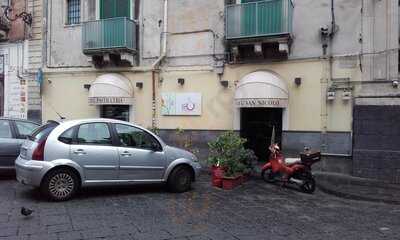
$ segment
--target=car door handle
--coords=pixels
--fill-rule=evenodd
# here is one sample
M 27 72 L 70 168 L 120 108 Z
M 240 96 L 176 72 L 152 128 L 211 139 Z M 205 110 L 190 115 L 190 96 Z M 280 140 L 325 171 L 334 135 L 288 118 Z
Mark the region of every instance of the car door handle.
M 82 149 L 78 149 L 74 151 L 74 154 L 80 155 L 84 155 L 87 153 Z
M 132 156 L 132 154 L 130 153 L 131 152 L 125 151 L 121 153 L 121 156 L 128 157 L 128 156 Z

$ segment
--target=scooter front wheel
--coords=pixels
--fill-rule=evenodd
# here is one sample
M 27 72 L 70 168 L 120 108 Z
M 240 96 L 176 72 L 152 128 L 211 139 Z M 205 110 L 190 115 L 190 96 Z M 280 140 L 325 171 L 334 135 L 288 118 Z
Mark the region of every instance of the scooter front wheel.
M 309 193 L 310 194 L 314 192 L 316 188 L 316 183 L 313 177 L 311 176 L 309 177 L 307 177 L 304 181 L 303 185 L 301 187 L 302 191 L 306 193 Z
M 261 175 L 262 178 L 265 182 L 272 183 L 276 182 L 276 180 L 274 176 L 274 174 L 272 170 L 272 169 L 269 168 L 267 169 L 262 170 Z

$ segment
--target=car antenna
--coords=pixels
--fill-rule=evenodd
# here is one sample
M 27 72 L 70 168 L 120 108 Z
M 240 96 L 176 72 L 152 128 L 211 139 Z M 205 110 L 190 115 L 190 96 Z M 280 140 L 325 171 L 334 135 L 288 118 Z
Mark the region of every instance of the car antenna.
M 50 102 L 49 103 L 49 104 L 53 111 L 59 116 L 60 120 L 65 120 L 66 118 L 62 116 L 59 112 L 58 113 Z

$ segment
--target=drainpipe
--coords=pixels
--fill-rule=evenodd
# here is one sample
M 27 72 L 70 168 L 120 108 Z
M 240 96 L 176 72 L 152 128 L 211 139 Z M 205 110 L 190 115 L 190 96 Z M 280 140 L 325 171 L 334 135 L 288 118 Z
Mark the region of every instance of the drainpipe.
M 155 128 L 156 126 L 156 77 L 156 73 L 159 69 L 159 66 L 162 60 L 166 57 L 167 48 L 168 16 L 168 0 L 164 0 L 164 11 L 163 30 L 162 35 L 161 35 L 163 39 L 161 48 L 161 52 L 160 56 L 152 65 L 152 127 Z M 159 78 L 159 74 L 157 74 L 158 79 Z

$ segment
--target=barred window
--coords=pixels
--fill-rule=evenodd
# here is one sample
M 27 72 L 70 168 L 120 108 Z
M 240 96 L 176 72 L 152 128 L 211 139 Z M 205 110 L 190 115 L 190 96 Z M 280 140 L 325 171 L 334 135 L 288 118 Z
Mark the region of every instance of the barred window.
M 67 24 L 76 24 L 80 23 L 80 0 L 67 0 Z

